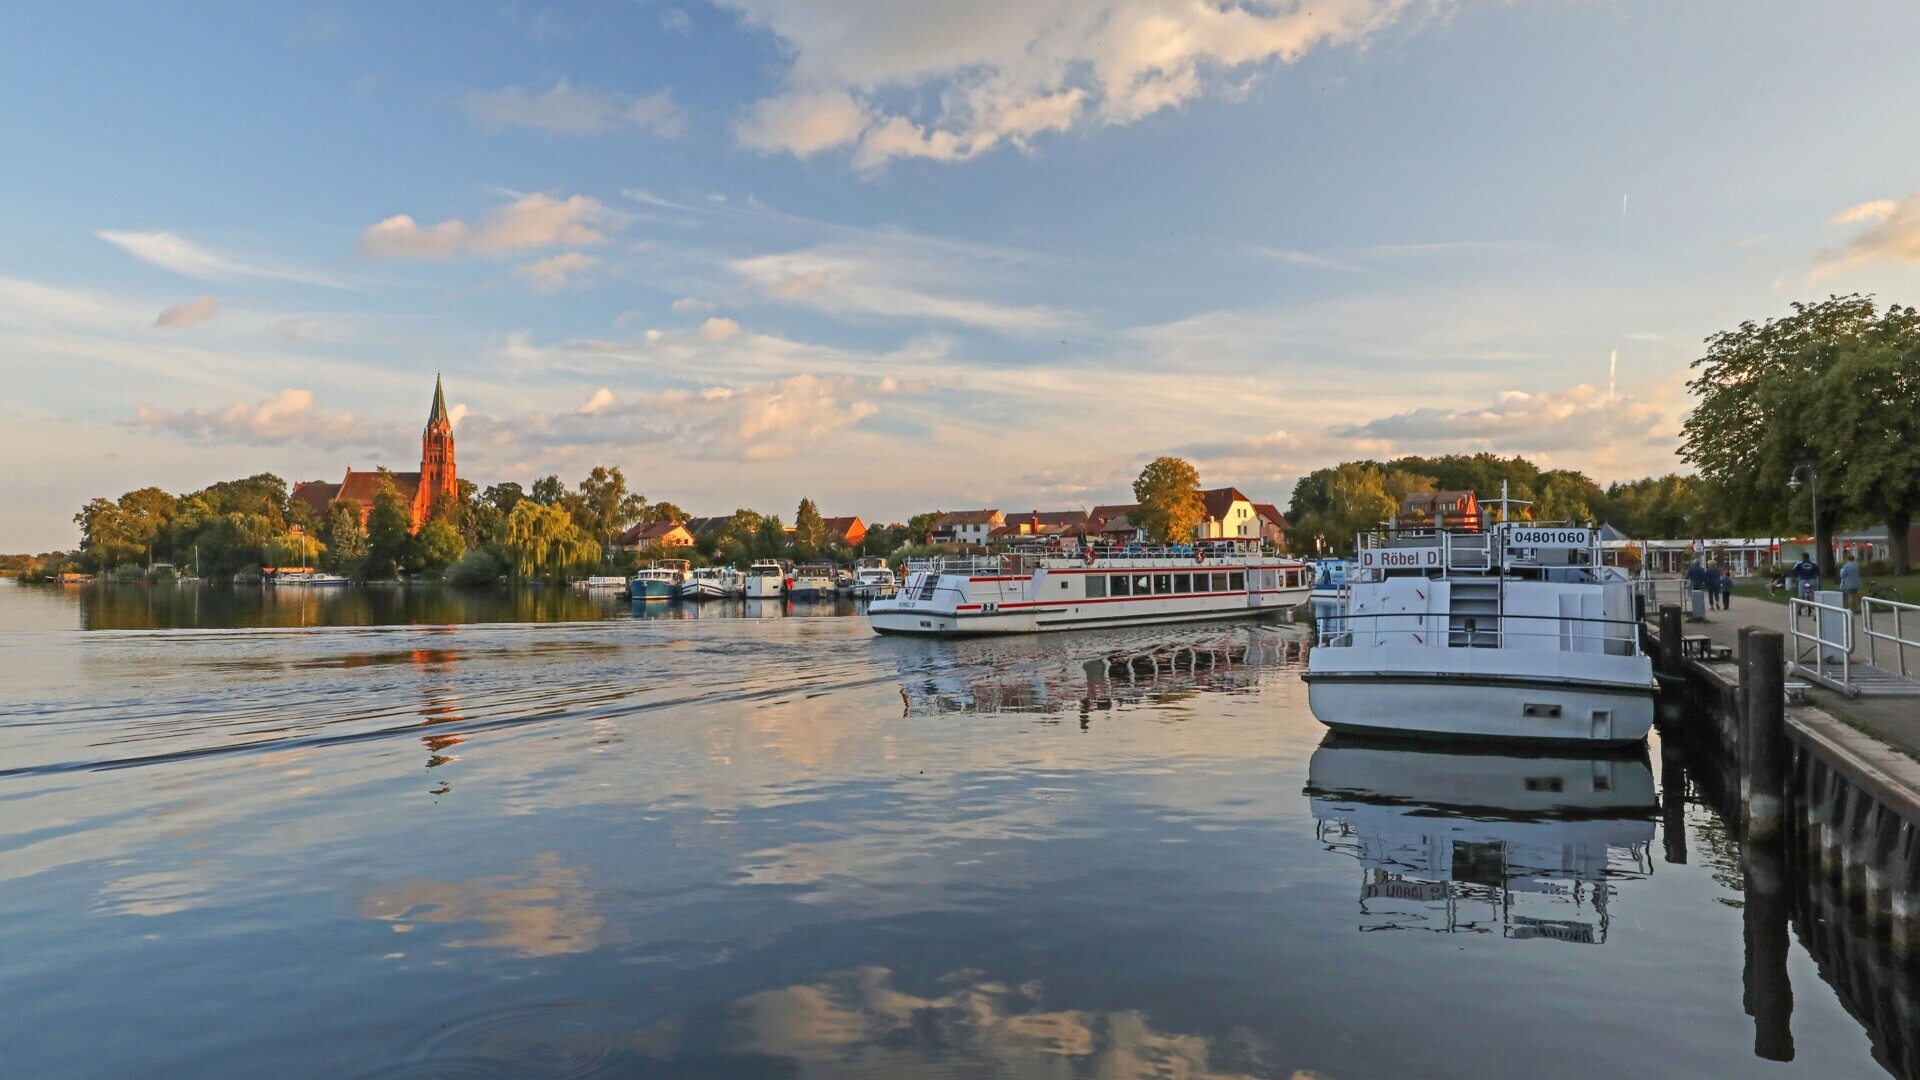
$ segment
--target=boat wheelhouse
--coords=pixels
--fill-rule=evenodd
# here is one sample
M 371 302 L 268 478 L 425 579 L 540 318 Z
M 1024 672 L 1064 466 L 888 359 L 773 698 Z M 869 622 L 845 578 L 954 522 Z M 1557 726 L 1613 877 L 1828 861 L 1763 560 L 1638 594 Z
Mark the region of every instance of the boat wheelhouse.
M 898 593 L 899 581 L 884 557 L 868 556 L 856 559 L 851 586 L 851 593 L 856 598 L 873 600 L 891 597 Z
M 835 569 L 831 564 L 812 563 L 802 565 L 792 570 L 786 592 L 791 598 L 808 599 L 833 596 L 836 590 Z
M 655 600 L 673 599 L 678 595 L 680 588 L 691 577 L 690 564 L 686 559 L 662 559 L 654 562 L 648 567 L 637 572 L 629 584 L 629 594 L 633 599 Z
M 791 564 L 783 560 L 762 559 L 754 562 L 746 572 L 745 597 L 749 599 L 769 599 L 782 597 L 786 594 L 787 584 L 791 572 Z
M 1643 740 L 1652 723 L 1655 691 L 1651 662 L 1640 647 L 1633 583 L 1620 568 L 1602 565 L 1595 529 L 1505 521 L 1488 528 L 1395 530 L 1361 535 L 1344 605 L 1323 619 L 1304 676 L 1314 716 L 1337 730 L 1449 737 L 1629 744 Z
M 868 611 L 878 633 L 937 635 L 1016 633 L 1244 618 L 1278 612 L 1303 602 L 1311 586 L 1312 570 L 1301 561 L 1264 553 L 1257 541 L 1217 540 L 1190 547 L 1090 547 L 1077 554 L 1046 548 L 977 558 L 909 560 L 905 582 L 893 598 L 874 600 Z

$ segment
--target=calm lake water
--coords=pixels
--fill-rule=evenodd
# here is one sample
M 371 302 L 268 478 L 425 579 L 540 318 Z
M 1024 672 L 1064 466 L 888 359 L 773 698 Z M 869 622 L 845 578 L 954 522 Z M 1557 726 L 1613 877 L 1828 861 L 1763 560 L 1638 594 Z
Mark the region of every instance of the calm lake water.
M 1780 1018 L 1782 986 L 1743 977 L 1750 935 L 1741 851 L 1709 807 L 1662 788 L 1663 758 L 1465 755 L 1327 740 L 1306 709 L 1299 628 L 1233 626 L 1099 632 L 953 643 L 875 638 L 861 617 L 634 619 L 625 604 L 539 596 L 529 609 L 401 608 L 516 621 L 433 627 L 356 625 L 396 611 L 374 595 L 318 601 L 318 618 L 198 589 L 198 630 L 177 596 L 146 602 L 0 583 L 0 1001 L 6 1075 L 24 1077 L 1277 1077 L 1281 1078 L 1874 1077 L 1903 1072 L 1915 1033 L 1887 1027 L 1915 974 L 1860 937 L 1820 892 L 1793 891 L 1785 957 L 1791 1024 L 1763 1024 L 1757 1058 L 1754 1012 Z

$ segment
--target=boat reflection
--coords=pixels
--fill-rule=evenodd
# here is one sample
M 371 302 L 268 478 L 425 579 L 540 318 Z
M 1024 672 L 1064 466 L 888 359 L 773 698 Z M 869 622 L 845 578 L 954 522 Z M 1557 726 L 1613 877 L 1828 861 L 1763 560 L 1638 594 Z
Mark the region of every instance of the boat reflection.
M 1650 876 L 1657 807 L 1653 776 L 1643 751 L 1619 756 L 1571 750 L 1558 757 L 1435 749 L 1406 743 L 1329 736 L 1311 757 L 1307 790 L 1321 843 L 1358 861 L 1362 869 L 1359 905 L 1362 931 L 1394 929 L 1497 934 L 1505 938 L 1604 943 L 1618 882 Z
M 1091 656 L 1063 654 L 1038 662 L 923 673 L 901 685 L 906 716 L 930 716 L 965 713 L 1019 713 L 1052 714 L 1076 711 L 1084 718 L 1095 712 L 1141 703 L 1165 703 L 1207 692 L 1236 692 L 1250 689 L 1264 669 L 1302 662 L 1303 642 L 1256 630 L 1200 640 L 1146 640 Z

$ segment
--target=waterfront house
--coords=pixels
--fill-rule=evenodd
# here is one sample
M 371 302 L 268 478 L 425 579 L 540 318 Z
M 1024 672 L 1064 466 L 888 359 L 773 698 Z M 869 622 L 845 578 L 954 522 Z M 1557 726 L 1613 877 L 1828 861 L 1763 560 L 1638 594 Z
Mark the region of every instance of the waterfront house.
M 1260 536 L 1260 526 L 1251 501 L 1234 486 L 1200 491 L 1206 514 L 1196 529 L 1196 539 L 1254 539 Z
M 1410 492 L 1402 498 L 1395 524 L 1400 528 L 1442 528 L 1454 530 L 1479 530 L 1482 526 L 1482 516 L 1475 492 L 1468 490 Z
M 1145 531 L 1133 523 L 1130 516 L 1139 508 L 1137 504 L 1112 504 L 1095 506 L 1088 514 L 1088 520 L 1083 527 L 1084 534 L 1099 543 L 1124 544 L 1145 540 Z
M 629 551 L 651 551 L 656 552 L 694 546 L 695 537 L 683 522 L 656 522 L 633 526 L 621 534 L 616 541 L 616 546 Z
M 984 509 L 943 513 L 935 521 L 932 530 L 932 540 L 936 543 L 986 545 L 993 530 L 1006 524 L 1003 513 L 997 509 Z
M 683 526 L 696 541 L 711 539 L 716 539 L 722 535 L 732 520 L 730 515 L 714 516 L 693 517 L 684 522 Z
M 1272 503 L 1255 503 L 1253 509 L 1259 524 L 1259 535 L 1263 542 L 1275 547 L 1283 547 L 1289 524 L 1283 513 Z
M 850 517 L 833 517 L 823 519 L 828 545 L 844 545 L 848 547 L 857 547 L 864 539 L 868 530 L 862 520 L 856 516 Z

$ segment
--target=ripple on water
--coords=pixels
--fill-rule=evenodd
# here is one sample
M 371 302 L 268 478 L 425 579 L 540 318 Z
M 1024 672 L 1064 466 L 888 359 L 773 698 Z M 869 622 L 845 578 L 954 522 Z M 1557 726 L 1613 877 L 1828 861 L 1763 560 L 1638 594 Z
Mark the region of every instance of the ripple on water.
M 617 1050 L 631 1042 L 636 1028 L 633 1019 L 589 1002 L 555 1002 L 493 1010 L 450 1024 L 423 1045 L 412 1059 L 367 1075 L 380 1080 L 438 1077 L 515 1077 L 530 1080 L 570 1080 L 613 1075 Z

